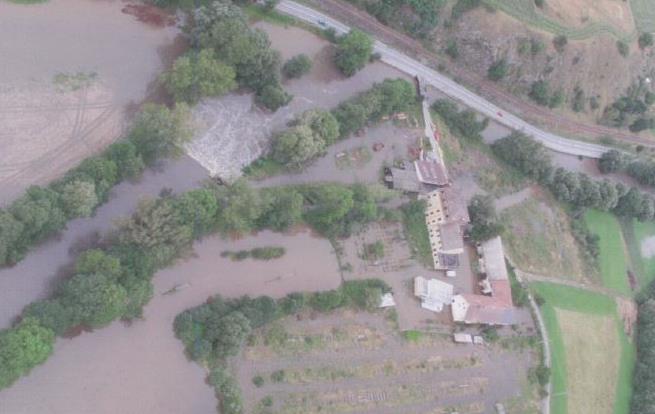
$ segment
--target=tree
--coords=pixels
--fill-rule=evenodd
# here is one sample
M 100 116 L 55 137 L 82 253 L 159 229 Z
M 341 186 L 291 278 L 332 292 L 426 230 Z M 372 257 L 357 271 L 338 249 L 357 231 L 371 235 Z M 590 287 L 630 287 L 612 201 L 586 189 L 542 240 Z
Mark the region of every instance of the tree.
M 105 326 L 125 313 L 128 301 L 128 295 L 123 287 L 113 282 L 103 274 L 97 273 L 93 274 L 77 274 L 63 284 L 61 291 L 62 304 L 72 310 L 74 322 L 85 324 L 94 328 Z
M 236 355 L 251 329 L 249 320 L 240 312 L 235 311 L 218 318 L 212 318 L 207 322 L 206 327 L 205 338 L 212 342 L 217 357 L 222 359 L 227 357 Z
M 145 168 L 144 162 L 141 156 L 137 153 L 137 149 L 133 142 L 126 140 L 122 140 L 109 146 L 106 153 L 107 158 L 114 162 L 117 167 L 117 171 L 119 180 L 129 179 L 133 179 L 139 176 Z
M 218 210 L 218 202 L 214 193 L 208 189 L 200 189 L 187 192 L 176 198 L 173 202 L 173 207 L 176 212 L 180 225 L 190 226 L 193 230 L 194 237 L 198 237 L 211 231 L 215 223 Z
M 544 80 L 540 80 L 532 83 L 531 88 L 529 95 L 534 101 L 540 105 L 545 106 L 550 104 L 550 90 L 548 82 Z
M 627 160 L 624 154 L 616 150 L 612 149 L 602 154 L 601 158 L 598 161 L 598 167 L 601 173 L 604 174 L 613 173 L 621 171 L 625 168 L 627 164 Z
M 149 252 L 155 259 L 155 264 L 162 265 L 167 263 L 178 253 L 190 245 L 193 232 L 191 226 L 180 224 L 177 213 L 171 201 L 166 199 L 146 200 L 141 202 L 133 216 L 122 224 L 119 233 L 119 241 L 127 245 L 131 245 Z
M 176 101 L 182 101 L 192 104 L 197 103 L 201 98 L 219 96 L 229 92 L 236 88 L 236 74 L 234 68 L 218 60 L 213 49 L 204 49 L 196 53 L 191 53 L 178 58 L 171 69 L 163 74 L 160 78 L 166 88 Z
M 509 68 L 506 59 L 502 58 L 503 59 L 496 60 L 488 69 L 488 75 L 487 73 L 489 79 L 495 82 L 499 81 L 504 78 L 507 74 Z
M 94 184 L 89 182 L 76 180 L 68 183 L 63 186 L 61 196 L 62 204 L 69 217 L 89 217 L 98 203 L 98 197 L 97 197 Z
M 325 143 L 320 137 L 315 134 L 309 126 L 305 125 L 298 125 L 277 135 L 274 139 L 272 157 L 279 162 L 293 168 L 297 168 L 325 151 Z
M 644 33 L 639 36 L 638 41 L 639 46 L 641 49 L 645 49 L 653 45 L 654 41 L 653 39 L 653 35 L 650 33 Z
M 219 213 L 217 219 L 219 229 L 225 233 L 235 233 L 242 234 L 254 230 L 262 212 L 262 207 L 260 198 L 257 192 L 250 187 L 245 180 L 238 180 L 228 187 L 221 187 L 217 189 L 217 198 L 219 201 Z
M 75 274 L 88 274 L 99 273 L 105 275 L 111 280 L 117 280 L 122 271 L 121 264 L 119 259 L 106 253 L 105 251 L 98 249 L 90 249 L 82 253 L 78 258 L 75 264 Z
M 35 318 L 24 318 L 16 327 L 0 332 L 0 389 L 8 387 L 17 379 L 21 376 L 26 374 L 34 367 L 42 363 L 49 357 L 53 350 L 54 340 L 54 333 L 50 330 L 41 326 Z
M 23 225 L 23 231 L 18 244 L 24 246 L 30 245 L 47 237 L 62 229 L 65 225 L 66 221 L 66 215 L 60 207 L 59 195 L 50 189 L 33 186 L 27 190 L 26 194 L 17 200 L 11 205 L 10 210 L 11 214 Z
M 72 309 L 63 305 L 61 300 L 57 299 L 49 299 L 30 303 L 23 312 L 22 318 L 33 318 L 37 320 L 41 326 L 51 330 L 57 335 L 61 336 L 69 329 L 73 326 L 73 316 Z
M 265 108 L 275 112 L 281 107 L 286 106 L 293 98 L 293 96 L 289 94 L 278 84 L 270 84 L 263 87 L 263 88 L 256 96 L 256 102 Z
M 133 127 L 129 134 L 129 138 L 134 144 L 146 164 L 151 165 L 158 159 L 177 156 L 183 153 L 182 146 L 192 138 L 191 115 L 188 106 L 179 103 L 172 111 L 162 105 L 146 104 L 137 116 Z
M 312 61 L 307 55 L 303 54 L 299 54 L 291 58 L 283 65 L 282 69 L 282 73 L 288 78 L 299 78 L 310 71 L 312 67 Z
M 498 157 L 507 162 L 529 177 L 543 183 L 548 180 L 552 172 L 552 165 L 550 155 L 545 149 L 542 144 L 521 133 L 515 132 L 510 135 L 497 141 L 492 144 L 492 150 Z
M 20 242 L 23 231 L 23 224 L 7 211 L 0 209 L 0 265 L 12 264 L 21 259 L 26 248 L 25 244 Z
M 85 159 L 80 165 L 66 175 L 64 182 L 81 181 L 86 181 L 94 184 L 96 193 L 98 200 L 105 201 L 111 188 L 119 182 L 119 175 L 117 169 L 117 165 L 109 158 L 99 156 Z
M 553 44 L 557 52 L 562 53 L 565 49 L 566 46 L 568 42 L 568 38 L 564 35 L 557 35 L 553 40 Z
M 622 41 L 617 41 L 616 43 L 618 51 L 619 51 L 620 55 L 624 57 L 628 57 L 630 50 L 629 46 L 626 42 Z
M 343 74 L 349 77 L 353 75 L 367 64 L 373 51 L 373 41 L 366 33 L 353 29 L 347 34 L 338 39 L 337 45 L 337 49 L 335 57 L 335 64 L 341 70 Z
M 353 192 L 346 187 L 334 184 L 327 184 L 311 190 L 308 196 L 314 206 L 305 214 L 306 220 L 322 233 L 328 235 L 339 235 L 342 231 L 342 221 L 354 206 Z
M 294 123 L 296 125 L 305 125 L 309 127 L 317 140 L 322 141 L 325 147 L 326 147 L 336 142 L 340 134 L 339 131 L 339 124 L 335 117 L 328 111 L 320 109 L 312 109 L 304 112 L 298 117 Z
M 469 235 L 473 241 L 480 242 L 488 240 L 500 235 L 503 230 L 503 226 L 499 223 L 492 196 L 476 195 L 469 201 L 468 210 L 470 219 L 472 226 Z
M 446 48 L 445 47 L 445 52 L 451 59 L 456 60 L 459 56 L 459 50 L 458 45 L 455 39 L 451 39 L 449 40 L 448 40 Z
M 302 217 L 304 202 L 303 196 L 298 191 L 291 189 L 281 191 L 279 190 L 272 190 L 264 192 L 263 213 L 260 219 L 260 227 L 269 228 L 276 231 L 284 231 L 301 221 Z

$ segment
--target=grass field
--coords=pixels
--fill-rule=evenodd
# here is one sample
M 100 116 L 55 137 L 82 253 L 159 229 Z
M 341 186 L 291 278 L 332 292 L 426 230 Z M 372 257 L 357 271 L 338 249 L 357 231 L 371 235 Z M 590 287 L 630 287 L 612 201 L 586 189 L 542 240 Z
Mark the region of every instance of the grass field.
M 655 6 L 652 0 L 630 0 L 630 4 L 637 28 L 641 32 L 655 32 Z
M 642 251 L 642 246 L 644 241 L 655 236 L 655 222 L 646 222 L 644 223 L 634 220 L 622 224 L 624 236 L 630 255 L 632 266 L 638 280 L 640 289 L 642 289 L 652 282 L 655 278 L 655 254 L 649 257 L 645 257 Z
M 546 31 L 555 35 L 564 35 L 573 40 L 582 40 L 603 34 L 609 34 L 620 40 L 629 41 L 635 37 L 635 33 L 627 33 L 612 25 L 604 22 L 591 22 L 580 28 L 568 27 L 557 22 L 549 18 L 539 11 L 532 0 L 483 0 L 484 3 L 509 15 L 512 17 L 540 30 Z M 639 7 L 646 7 L 650 0 L 632 0 L 631 5 L 634 3 L 645 3 Z M 652 15 L 653 12 L 649 10 L 648 13 Z
M 609 213 L 595 211 L 588 211 L 585 216 L 586 223 L 590 231 L 600 237 L 600 252 L 599 263 L 602 282 L 605 287 L 612 289 L 622 294 L 631 295 L 631 291 L 627 275 L 627 264 L 625 252 L 625 247 L 620 226 L 617 218 Z
M 541 309 L 550 338 L 552 357 L 552 389 L 551 408 L 553 414 L 572 414 L 592 412 L 594 402 L 590 401 L 592 395 L 597 397 L 599 406 L 610 404 L 615 408 L 607 412 L 615 414 L 627 414 L 629 410 L 632 374 L 635 358 L 635 349 L 624 332 L 622 323 L 618 317 L 614 300 L 606 296 L 565 286 L 548 283 L 534 283 L 530 287 L 546 300 Z M 614 378 L 608 375 L 612 370 L 607 367 L 612 355 L 620 354 L 618 358 L 618 368 L 614 369 Z M 612 384 L 616 384 L 615 389 L 608 389 Z M 614 397 L 611 403 L 608 395 Z M 568 318 L 562 324 L 562 318 Z M 583 393 L 591 395 L 579 395 Z
M 534 199 L 530 199 L 506 209 L 501 214 L 501 220 L 506 230 L 503 236 L 503 241 L 511 257 L 522 270 L 554 277 L 579 280 L 589 274 L 579 252 L 578 247 L 571 233 L 570 224 L 566 213 L 555 203 Z

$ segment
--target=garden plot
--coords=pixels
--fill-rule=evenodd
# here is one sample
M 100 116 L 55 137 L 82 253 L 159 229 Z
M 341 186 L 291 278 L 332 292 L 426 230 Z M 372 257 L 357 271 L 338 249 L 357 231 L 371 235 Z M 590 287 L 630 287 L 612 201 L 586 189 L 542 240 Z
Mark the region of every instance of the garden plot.
M 381 315 L 349 311 L 342 311 L 328 315 L 310 314 L 285 319 L 254 334 L 239 358 L 232 361 L 246 401 L 246 413 L 308 414 L 321 413 L 389 413 L 444 414 L 455 408 L 462 414 L 492 412 L 494 403 L 519 396 L 532 358 L 529 353 L 505 351 L 495 346 L 455 345 L 448 336 L 421 334 L 409 341 L 397 333 L 393 319 Z M 509 365 L 518 368 L 510 372 L 501 368 Z

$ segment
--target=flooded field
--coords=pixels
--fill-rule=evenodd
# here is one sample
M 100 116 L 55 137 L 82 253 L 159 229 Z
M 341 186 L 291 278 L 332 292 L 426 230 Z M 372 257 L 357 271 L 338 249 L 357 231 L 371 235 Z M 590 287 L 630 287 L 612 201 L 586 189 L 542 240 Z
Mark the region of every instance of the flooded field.
M 185 359 L 182 343 L 174 337 L 172 326 L 175 315 L 188 308 L 199 305 L 212 295 L 219 293 L 225 296 L 256 295 L 266 294 L 277 297 L 293 291 L 333 289 L 340 284 L 337 262 L 328 240 L 315 238 L 305 231 L 289 236 L 262 231 L 258 236 L 231 241 L 215 237 L 207 238 L 195 245 L 196 257 L 192 257 L 158 273 L 155 277 L 155 296 L 145 310 L 144 319 L 128 326 L 118 321 L 106 328 L 71 339 L 58 339 L 53 357 L 10 388 L 0 392 L 0 411 L 4 414 L 78 414 L 85 413 L 108 414 L 215 414 L 216 399 L 210 387 L 204 383 L 205 373 L 198 365 Z M 250 260 L 236 262 L 220 257 L 221 251 L 247 249 L 271 245 L 284 247 L 287 253 L 281 259 L 266 262 Z M 161 295 L 174 286 L 189 283 L 187 288 L 171 295 Z
M 128 110 L 142 101 L 148 93 L 152 83 L 179 47 L 178 30 L 174 27 L 156 27 L 140 22 L 133 16 L 123 12 L 126 3 L 118 0 L 95 1 L 79 0 L 51 0 L 41 4 L 23 5 L 0 1 L 0 54 L 4 63 L 0 66 L 0 151 L 0 205 L 9 202 L 31 184 L 44 184 L 63 173 L 85 157 L 100 150 L 117 138 L 124 128 Z
M 313 70 L 301 79 L 284 82 L 284 88 L 295 97 L 290 104 L 274 113 L 266 112 L 254 107 L 252 95 L 230 95 L 217 99 L 207 99 L 197 106 L 194 111 L 201 127 L 194 141 L 187 146 L 188 153 L 214 175 L 229 179 L 240 175 L 242 167 L 259 157 L 268 147 L 273 132 L 284 128 L 287 123 L 302 111 L 313 108 L 329 108 L 387 78 L 405 77 L 400 72 L 381 63 L 370 64 L 351 78 L 342 77 L 332 63 L 333 48 L 328 42 L 313 34 L 294 27 L 284 28 L 261 22 L 256 25 L 267 32 L 274 48 L 280 51 L 284 60 L 299 53 L 305 53 L 314 61 Z

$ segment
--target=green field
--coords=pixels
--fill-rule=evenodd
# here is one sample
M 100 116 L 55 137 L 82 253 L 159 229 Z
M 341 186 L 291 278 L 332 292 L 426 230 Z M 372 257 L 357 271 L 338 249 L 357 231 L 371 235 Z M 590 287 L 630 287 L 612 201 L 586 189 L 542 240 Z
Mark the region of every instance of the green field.
M 655 32 L 655 2 L 652 0 L 630 0 L 630 4 L 637 28 L 641 32 Z
M 552 357 L 552 386 L 551 409 L 554 414 L 568 414 L 568 377 L 565 342 L 558 318 L 558 309 L 577 312 L 582 315 L 597 316 L 611 316 L 616 322 L 616 330 L 621 351 L 620 360 L 618 370 L 618 378 L 612 382 L 616 384 L 613 414 L 627 414 L 629 410 L 632 374 L 635 358 L 635 349 L 625 334 L 620 319 L 617 314 L 614 300 L 606 296 L 565 286 L 548 283 L 532 283 L 531 289 L 545 299 L 545 304 L 541 307 L 546 327 L 550 337 Z M 597 343 L 599 352 L 604 350 L 602 341 Z
M 631 291 L 627 275 L 628 266 L 626 261 L 625 248 L 620 225 L 616 217 L 609 213 L 592 210 L 585 213 L 585 221 L 590 231 L 600 237 L 600 252 L 599 263 L 602 282 L 605 287 L 626 295 L 631 295 Z
M 655 278 L 655 255 L 647 258 L 642 256 L 641 248 L 644 240 L 655 236 L 655 222 L 647 222 L 643 223 L 636 220 L 623 224 L 624 237 L 630 254 L 632 265 L 639 283 L 640 290 L 652 282 Z
M 553 20 L 541 13 L 535 5 L 533 0 L 483 0 L 484 3 L 509 15 L 512 17 L 538 29 L 557 35 L 564 35 L 573 40 L 581 40 L 604 34 L 609 34 L 620 40 L 629 41 L 635 37 L 635 33 L 627 33 L 611 25 L 604 22 L 592 22 L 580 28 L 567 27 Z M 647 13 L 653 16 L 652 5 L 652 0 L 631 0 L 631 5 L 638 3 L 638 7 L 648 8 L 647 3 L 651 3 L 650 9 Z M 652 22 L 652 18 L 647 20 Z

